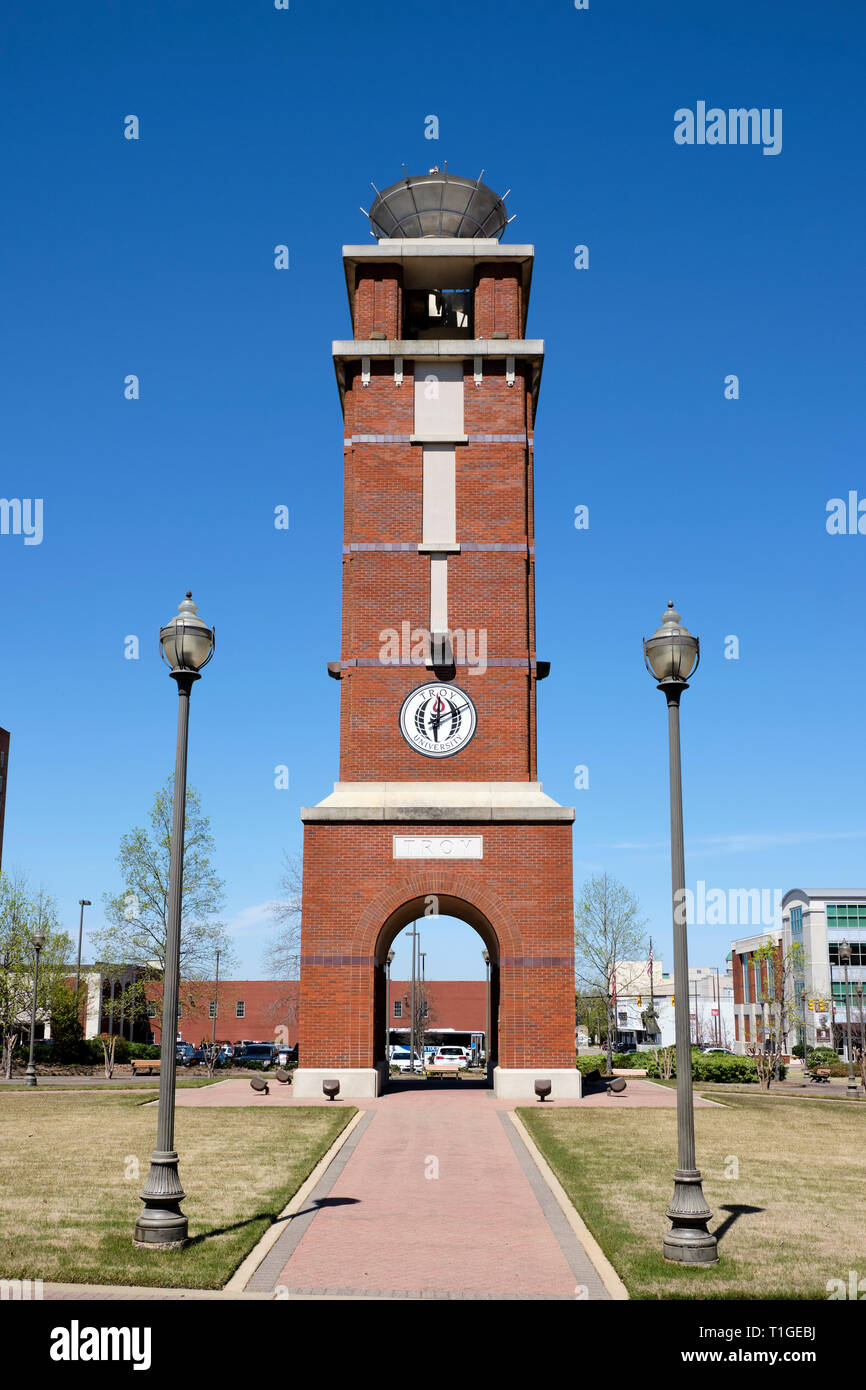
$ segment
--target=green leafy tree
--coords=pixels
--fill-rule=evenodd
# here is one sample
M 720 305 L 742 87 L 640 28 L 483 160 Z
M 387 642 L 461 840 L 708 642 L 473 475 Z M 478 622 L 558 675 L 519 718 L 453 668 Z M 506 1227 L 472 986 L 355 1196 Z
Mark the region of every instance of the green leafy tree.
M 575 927 L 576 981 L 580 992 L 600 997 L 605 1002 L 607 1043 L 608 1074 L 612 1069 L 613 1046 L 615 1030 L 614 1005 L 614 982 L 617 994 L 627 994 L 634 981 L 623 974 L 621 962 L 645 958 L 647 943 L 644 933 L 645 921 L 641 916 L 639 902 L 629 889 L 606 873 L 590 877 L 584 884 L 575 906 Z
M 0 1032 L 2 1036 L 2 1070 L 7 1079 L 11 1076 L 12 1052 L 18 1042 L 29 1036 L 35 956 L 32 941 L 33 933 L 39 929 L 45 933 L 45 944 L 40 953 L 37 1002 L 37 1017 L 49 1018 L 51 1002 L 68 973 L 72 946 L 71 938 L 59 927 L 54 900 L 41 890 L 31 891 L 24 876 L 0 874 Z
M 150 830 L 138 826 L 122 838 L 118 860 L 124 888 L 117 896 L 105 898 L 106 926 L 91 934 L 98 958 L 113 968 L 135 966 L 152 978 L 161 978 L 164 974 L 171 846 L 173 777 L 169 777 L 157 794 L 150 813 Z M 209 819 L 203 814 L 198 792 L 193 787 L 187 789 L 180 937 L 180 974 L 185 981 L 206 978 L 211 974 L 217 947 L 228 965 L 232 959 L 231 944 L 223 923 L 216 919 L 225 900 L 225 889 L 212 864 L 214 845 Z
M 753 960 L 761 963 L 761 993 L 763 1046 L 752 1045 L 749 1050 L 755 1061 L 760 1085 L 769 1090 L 773 1079 L 780 1080 L 782 1071 L 781 1057 L 787 1052 L 787 1035 L 794 1030 L 797 1022 L 796 983 L 803 975 L 805 956 L 802 944 L 794 941 L 785 951 L 769 936 L 765 943 L 752 952 Z

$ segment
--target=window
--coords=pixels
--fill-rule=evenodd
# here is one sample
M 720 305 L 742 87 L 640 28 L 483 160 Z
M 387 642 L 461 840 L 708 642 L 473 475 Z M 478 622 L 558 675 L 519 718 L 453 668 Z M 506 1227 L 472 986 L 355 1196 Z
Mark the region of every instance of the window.
M 183 1016 L 183 1007 L 182 1003 L 178 1000 L 177 1009 L 177 1019 L 180 1020 Z
M 742 965 L 743 991 L 743 1002 L 747 1003 L 751 1002 L 750 998 L 749 983 L 749 963 L 748 954 L 746 953 L 741 957 Z
M 147 1017 L 152 1018 L 156 1017 L 158 1012 L 156 1001 L 152 1000 L 148 1000 L 147 1007 Z
M 828 904 L 826 908 L 826 917 L 828 930 L 832 927 L 841 927 L 843 935 L 848 928 L 866 927 L 866 904 Z
M 866 942 L 860 941 L 850 941 L 851 956 L 848 962 L 849 966 L 857 966 L 866 964 Z M 831 965 L 839 966 L 843 964 L 840 958 L 839 950 L 840 942 L 836 941 L 828 943 L 829 960 Z
M 245 1017 L 245 1000 L 238 1000 L 236 1003 L 236 1018 L 241 1019 Z
M 394 1003 L 394 1018 L 402 1018 L 402 1001 L 396 1000 Z
M 209 1004 L 209 1018 L 214 1019 L 217 1015 L 217 1007 L 216 1002 L 212 1000 Z
M 834 980 L 832 983 L 832 996 L 835 1003 L 844 1005 L 845 1001 L 845 984 L 844 980 Z M 861 981 L 849 981 L 849 996 L 853 1006 L 859 1007 L 860 996 L 857 991 Z M 866 994 L 864 994 L 864 1010 L 866 1010 Z
M 803 927 L 802 918 L 802 907 L 798 906 L 791 907 L 790 920 L 792 934 L 796 934 L 801 935 Z
M 740 1039 L 740 1022 L 739 1015 L 735 1014 L 734 1021 L 735 1039 L 738 1040 Z

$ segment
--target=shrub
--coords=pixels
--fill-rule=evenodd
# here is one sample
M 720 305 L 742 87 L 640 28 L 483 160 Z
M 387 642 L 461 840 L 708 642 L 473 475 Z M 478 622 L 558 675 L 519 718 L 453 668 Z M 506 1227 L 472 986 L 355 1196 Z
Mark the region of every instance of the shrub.
M 807 1063 L 808 1068 L 812 1069 L 816 1067 L 832 1067 L 840 1062 L 839 1056 L 835 1050 L 827 1048 L 816 1048 L 810 1050 L 808 1054 Z
M 155 1044 L 135 1043 L 129 1044 L 129 1055 L 130 1059 L 148 1060 L 157 1059 L 161 1056 L 160 1046 Z

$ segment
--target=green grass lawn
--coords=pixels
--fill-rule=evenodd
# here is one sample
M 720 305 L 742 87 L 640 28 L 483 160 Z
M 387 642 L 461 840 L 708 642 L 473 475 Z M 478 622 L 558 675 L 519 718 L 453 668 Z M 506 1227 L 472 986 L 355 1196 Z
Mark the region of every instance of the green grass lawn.
M 176 1115 L 176 1140 L 191 1242 L 183 1251 L 158 1253 L 133 1249 L 132 1234 L 156 1136 L 155 1092 L 118 1093 L 46 1090 L 27 1093 L 0 1091 L 0 1276 L 50 1281 L 202 1288 L 221 1288 L 355 1113 L 354 1107 L 230 1108 L 178 1108 Z
M 718 1109 L 697 1109 L 695 1115 L 698 1165 L 702 1172 L 704 1193 L 714 1215 L 709 1227 L 719 1235 L 720 1264 L 698 1271 L 669 1264 L 661 1256 L 663 1235 L 671 1227 L 664 1214 L 672 1194 L 676 1152 L 676 1110 L 522 1109 L 518 1113 L 575 1206 L 635 1299 L 828 1299 L 827 1280 L 846 1279 L 851 1268 L 866 1275 L 866 1204 L 863 1200 L 863 1152 L 866 1141 L 866 1109 L 853 1105 L 818 1105 L 806 1100 L 730 1095 Z

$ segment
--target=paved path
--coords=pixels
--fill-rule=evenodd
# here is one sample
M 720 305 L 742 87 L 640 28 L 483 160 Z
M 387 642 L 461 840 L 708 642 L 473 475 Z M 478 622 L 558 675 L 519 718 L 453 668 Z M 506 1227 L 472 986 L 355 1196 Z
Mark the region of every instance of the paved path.
M 323 1179 L 248 1284 L 249 1291 L 284 1290 L 289 1296 L 317 1294 L 446 1298 L 608 1298 L 606 1290 L 518 1136 L 509 1116 L 481 1092 L 466 1087 L 434 1092 L 408 1088 L 373 1103 Z

